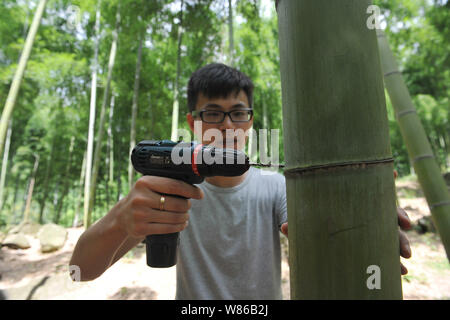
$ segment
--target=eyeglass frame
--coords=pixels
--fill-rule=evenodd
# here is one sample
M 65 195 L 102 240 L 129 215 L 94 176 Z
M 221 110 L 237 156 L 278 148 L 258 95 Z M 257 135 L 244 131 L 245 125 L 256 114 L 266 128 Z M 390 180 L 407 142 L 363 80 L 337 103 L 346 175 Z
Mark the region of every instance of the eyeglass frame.
M 237 109 L 226 112 L 221 110 L 210 110 L 204 109 L 199 111 L 195 110 L 191 111 L 191 113 L 194 117 L 199 116 L 202 121 L 206 123 L 215 124 L 223 123 L 223 120 L 224 122 L 226 116 L 228 115 L 230 119 L 233 123 L 246 123 L 252 120 L 253 116 L 253 109 L 251 108 L 243 108 L 241 109 Z M 219 122 L 209 122 L 204 120 L 203 117 L 203 113 L 208 111 L 213 112 L 218 112 L 223 114 L 223 119 Z M 237 111 L 248 111 L 250 115 L 250 119 L 242 121 L 234 121 L 231 116 L 231 113 L 235 112 L 239 112 Z

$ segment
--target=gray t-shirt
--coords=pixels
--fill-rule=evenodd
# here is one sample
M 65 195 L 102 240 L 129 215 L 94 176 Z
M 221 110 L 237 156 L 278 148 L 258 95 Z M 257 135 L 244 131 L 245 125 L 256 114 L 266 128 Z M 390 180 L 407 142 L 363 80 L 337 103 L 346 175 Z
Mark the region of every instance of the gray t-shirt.
M 176 299 L 282 299 L 281 290 L 281 257 L 279 228 L 287 219 L 285 179 L 283 175 L 258 169 L 251 167 L 243 183 L 231 188 L 217 187 L 205 181 L 199 185 L 205 195 L 202 200 L 191 199 L 192 204 L 188 227 L 181 232 L 177 266 L 177 286 Z

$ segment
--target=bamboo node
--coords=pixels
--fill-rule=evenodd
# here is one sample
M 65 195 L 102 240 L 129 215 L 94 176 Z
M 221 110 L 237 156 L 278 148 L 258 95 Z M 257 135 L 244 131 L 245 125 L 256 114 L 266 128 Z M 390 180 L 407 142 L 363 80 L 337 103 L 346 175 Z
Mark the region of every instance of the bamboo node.
M 402 74 L 402 72 L 398 70 L 393 70 L 395 71 L 391 71 L 384 74 L 384 77 L 387 77 L 394 74 Z
M 413 164 L 417 162 L 418 161 L 429 158 L 434 158 L 434 155 L 432 154 L 422 154 L 424 155 L 416 156 L 413 160 Z
M 398 120 L 399 118 L 404 116 L 405 115 L 412 113 L 416 113 L 416 110 L 414 109 L 408 109 L 410 110 L 405 110 L 397 113 L 396 116 Z
M 430 209 L 433 209 L 437 207 L 448 205 L 450 205 L 450 201 L 441 201 L 443 202 L 439 202 L 434 204 L 429 205 Z

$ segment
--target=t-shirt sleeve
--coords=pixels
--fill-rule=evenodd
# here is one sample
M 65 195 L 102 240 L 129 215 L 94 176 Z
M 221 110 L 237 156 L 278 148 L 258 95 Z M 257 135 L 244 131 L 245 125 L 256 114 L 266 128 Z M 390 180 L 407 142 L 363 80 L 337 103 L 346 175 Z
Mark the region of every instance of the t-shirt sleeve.
M 275 206 L 275 214 L 277 215 L 278 221 L 278 227 L 281 228 L 281 225 L 287 222 L 287 209 L 286 190 L 286 186 L 285 177 L 281 175 L 280 174 L 280 179 L 278 180 L 277 187 Z

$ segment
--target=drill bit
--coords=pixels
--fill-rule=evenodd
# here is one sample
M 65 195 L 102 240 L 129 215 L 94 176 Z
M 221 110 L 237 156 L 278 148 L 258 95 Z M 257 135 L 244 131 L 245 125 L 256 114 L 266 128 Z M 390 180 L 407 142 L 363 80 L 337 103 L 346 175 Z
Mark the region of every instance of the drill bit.
M 268 163 L 270 164 L 254 163 L 249 163 L 250 166 L 261 167 L 277 167 L 284 168 L 285 166 L 285 164 L 274 164 Z

